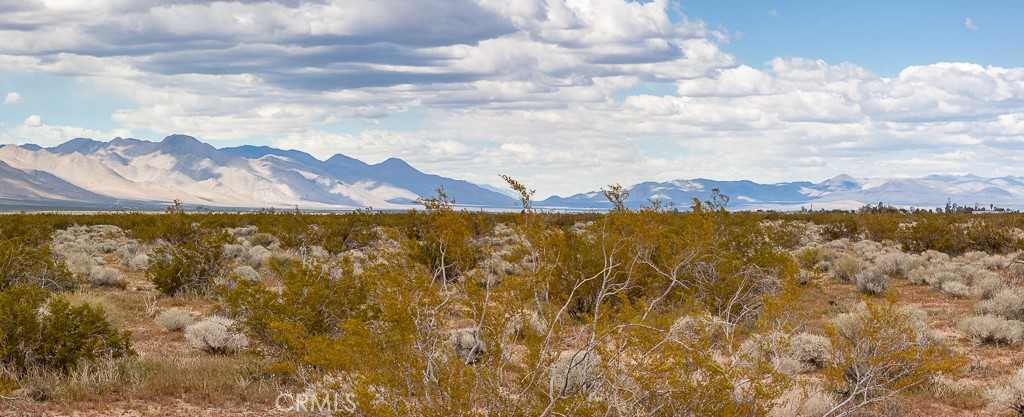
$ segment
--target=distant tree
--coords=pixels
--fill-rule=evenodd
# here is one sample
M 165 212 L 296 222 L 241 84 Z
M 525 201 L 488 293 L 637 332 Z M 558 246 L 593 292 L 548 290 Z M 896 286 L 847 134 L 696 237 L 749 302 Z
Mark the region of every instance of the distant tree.
M 519 181 L 508 175 L 501 175 L 501 177 L 519 196 L 523 215 L 532 211 L 532 199 L 535 193 L 535 190 L 529 188 Z
M 435 211 L 449 211 L 453 209 L 456 202 L 450 198 L 445 191 L 443 186 L 439 186 L 435 191 L 435 196 L 428 198 L 421 198 L 416 201 L 420 204 L 423 205 L 425 209 L 432 212 Z
M 612 184 L 614 185 L 609 185 L 607 189 L 603 188 L 601 190 L 606 199 L 611 203 L 614 211 L 626 211 L 625 203 L 628 198 L 630 193 L 625 188 L 619 184 Z

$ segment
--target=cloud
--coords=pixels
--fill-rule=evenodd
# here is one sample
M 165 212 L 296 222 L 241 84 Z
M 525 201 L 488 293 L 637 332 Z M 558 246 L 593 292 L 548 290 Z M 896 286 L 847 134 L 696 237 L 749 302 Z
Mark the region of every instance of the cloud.
M 978 30 L 978 27 L 972 18 L 968 17 L 967 16 L 964 20 L 963 24 L 965 28 L 966 29 L 970 31 L 974 31 Z
M 132 137 L 131 131 L 124 129 L 117 129 L 106 131 L 102 131 L 71 126 L 47 125 L 39 115 L 31 115 L 25 119 L 22 124 L 12 127 L 5 128 L 0 125 L 0 143 L 12 143 L 16 144 L 31 143 L 43 146 L 55 146 L 75 138 L 104 138 L 108 139 L 116 137 Z
M 3 104 L 7 105 L 16 104 L 21 101 L 21 95 L 17 92 L 8 92 L 3 100 Z
M 189 133 L 209 141 L 254 141 L 304 150 L 325 158 L 339 152 L 375 163 L 396 155 L 427 171 L 493 184 L 499 171 L 518 177 L 545 194 L 565 194 L 608 184 L 693 177 L 748 178 L 764 181 L 823 178 L 844 171 L 855 174 L 870 165 L 876 175 L 909 175 L 966 171 L 1001 175 L 1024 158 L 1006 150 L 1024 149 L 1024 69 L 954 62 L 912 66 L 892 75 L 878 75 L 856 64 L 807 58 L 777 58 L 764 65 L 741 63 L 720 48 L 726 37 L 693 18 L 668 12 L 678 5 L 667 0 L 451 0 L 424 8 L 418 0 L 237 1 L 233 2 L 130 0 L 0 2 L 0 72 L 39 72 L 72 79 L 123 104 L 110 115 L 117 128 L 110 132 L 44 124 L 43 117 L 11 127 L 0 126 L 2 140 L 49 144 L 79 136 L 107 139 L 132 132 Z

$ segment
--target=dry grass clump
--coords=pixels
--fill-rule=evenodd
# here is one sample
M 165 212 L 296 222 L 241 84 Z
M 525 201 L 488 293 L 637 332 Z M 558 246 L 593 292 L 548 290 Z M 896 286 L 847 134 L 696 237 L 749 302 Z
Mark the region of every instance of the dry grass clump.
M 201 351 L 214 354 L 227 354 L 236 353 L 248 347 L 248 339 L 245 335 L 234 330 L 234 321 L 223 317 L 215 316 L 185 327 L 185 337 L 190 346 Z
M 977 342 L 989 344 L 1017 344 L 1024 340 L 1024 322 L 1016 320 L 1010 320 L 991 315 L 982 315 L 969 317 L 963 320 L 958 324 L 958 328 L 966 335 Z
M 190 312 L 186 310 L 178 308 L 170 308 L 160 313 L 155 319 L 157 324 L 164 329 L 168 331 L 181 331 L 194 323 L 194 320 Z

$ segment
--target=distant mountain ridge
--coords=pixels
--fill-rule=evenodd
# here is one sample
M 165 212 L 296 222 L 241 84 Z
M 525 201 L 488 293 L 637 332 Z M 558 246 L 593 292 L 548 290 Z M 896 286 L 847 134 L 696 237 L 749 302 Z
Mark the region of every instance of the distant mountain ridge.
M 364 208 L 399 209 L 413 207 L 418 198 L 432 196 L 440 186 L 460 205 L 503 208 L 513 206 L 515 199 L 468 182 L 421 172 L 400 159 L 392 158 L 377 164 L 370 164 L 339 154 L 322 161 L 304 152 L 260 146 L 242 146 L 219 149 L 190 136 L 173 134 L 158 142 L 127 138 L 114 138 L 109 143 L 81 137 L 47 149 L 32 144 L 0 146 L 0 205 L 37 206 L 122 206 L 135 207 L 160 206 L 179 198 L 186 204 L 225 208 L 245 208 L 300 207 L 314 209 L 347 209 Z
M 47 149 L 33 144 L 0 146 L 0 207 L 76 207 L 92 209 L 113 208 L 159 208 L 176 199 L 193 206 L 230 209 L 291 208 L 334 210 L 363 208 L 402 209 L 417 207 L 417 198 L 433 196 L 440 185 L 459 206 L 501 209 L 512 209 L 519 203 L 507 190 L 426 173 L 395 157 L 372 165 L 339 153 L 323 161 L 301 151 L 249 145 L 219 149 L 190 136 L 173 134 L 158 142 L 121 137 L 105 142 L 80 137 Z M 803 207 L 819 209 L 851 209 L 880 202 L 901 207 L 941 207 L 948 201 L 963 205 L 993 205 L 1024 210 L 1024 177 L 985 178 L 973 175 L 934 175 L 918 178 L 863 178 L 841 175 L 820 182 L 800 181 L 764 184 L 746 180 L 724 181 L 701 178 L 660 182 L 647 181 L 631 186 L 627 206 L 634 208 L 650 205 L 652 200 L 684 209 L 695 199 L 708 200 L 714 188 L 730 197 L 729 209 L 747 210 L 762 209 L 793 210 Z M 534 203 L 540 209 L 605 210 L 611 207 L 599 190 L 562 197 L 554 196 Z
M 855 209 L 867 204 L 884 203 L 892 206 L 927 208 L 942 207 L 948 202 L 971 206 L 978 205 L 987 207 L 991 205 L 1019 209 L 1024 208 L 1024 177 L 1008 177 L 987 178 L 971 175 L 935 175 L 919 178 L 855 178 L 848 175 L 840 175 L 818 183 L 804 181 L 763 184 L 747 181 L 719 181 L 700 178 L 662 182 L 643 182 L 628 188 L 630 194 L 626 204 L 633 208 L 651 205 L 651 200 L 658 200 L 664 205 L 688 208 L 694 198 L 704 201 L 709 199 L 716 188 L 723 194 L 730 197 L 729 208 L 742 210 L 765 209 L 791 210 L 803 207 L 821 209 Z M 565 197 L 554 196 L 537 203 L 537 207 L 577 209 L 609 209 L 610 205 L 599 190 Z

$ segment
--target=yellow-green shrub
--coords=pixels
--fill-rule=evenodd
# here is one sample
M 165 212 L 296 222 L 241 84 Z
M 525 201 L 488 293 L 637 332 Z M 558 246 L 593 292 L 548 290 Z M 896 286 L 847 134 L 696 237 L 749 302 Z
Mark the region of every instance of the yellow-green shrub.
M 102 309 L 86 304 L 72 306 L 60 296 L 50 297 L 46 291 L 31 286 L 15 285 L 0 292 L 0 347 L 0 363 L 22 371 L 37 367 L 64 371 L 76 366 L 79 362 L 118 357 L 132 354 L 128 334 L 119 332 L 107 321 Z

